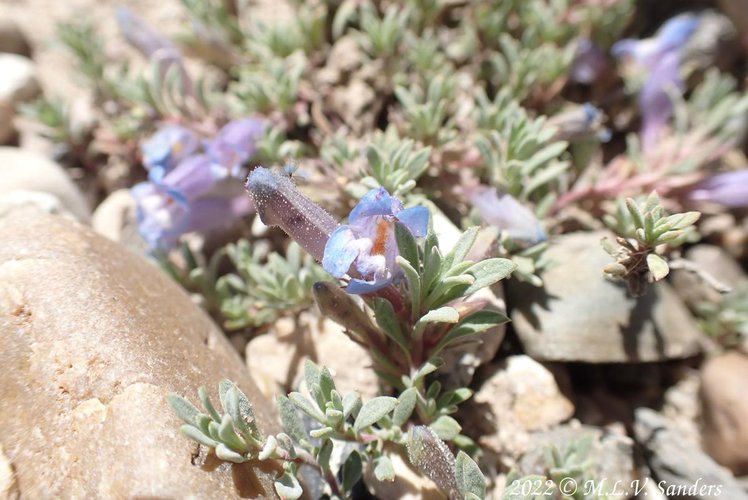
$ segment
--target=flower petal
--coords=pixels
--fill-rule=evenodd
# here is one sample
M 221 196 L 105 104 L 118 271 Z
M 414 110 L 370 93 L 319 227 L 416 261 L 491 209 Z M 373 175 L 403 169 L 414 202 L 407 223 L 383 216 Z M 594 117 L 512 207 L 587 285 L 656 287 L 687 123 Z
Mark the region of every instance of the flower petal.
M 393 215 L 393 199 L 389 194 L 385 188 L 381 187 L 376 189 L 371 190 L 365 194 L 351 212 L 349 218 L 349 222 L 354 224 L 364 217 L 369 217 L 379 215 Z
M 216 185 L 216 180 L 211 174 L 209 157 L 203 154 L 197 154 L 189 157 L 180 162 L 176 167 L 165 175 L 160 183 L 161 185 L 176 189 L 183 193 L 186 198 L 192 200 L 211 190 Z
M 374 292 L 388 286 L 392 281 L 391 277 L 387 279 L 384 279 L 369 281 L 358 279 L 351 279 L 346 289 L 347 293 L 360 295 Z
M 325 246 L 322 262 L 323 268 L 328 272 L 335 277 L 340 278 L 347 273 L 351 265 L 359 254 L 354 233 L 349 226 L 344 225 L 338 227 L 330 236 Z
M 403 210 L 397 213 L 397 219 L 408 228 L 415 237 L 424 237 L 427 235 L 430 212 L 425 206 L 415 206 Z
M 162 176 L 176 166 L 178 162 L 195 152 L 199 146 L 199 139 L 197 135 L 189 129 L 176 125 L 167 125 L 160 128 L 158 132 L 147 141 L 141 145 L 141 151 L 143 158 L 143 163 L 146 168 L 150 170 L 160 166 L 163 170 Z
M 256 153 L 257 148 L 256 144 L 265 130 L 265 125 L 262 120 L 251 117 L 232 121 L 225 125 L 206 146 L 206 151 L 212 162 L 212 170 L 217 177 L 235 176 L 239 174 L 240 167 Z

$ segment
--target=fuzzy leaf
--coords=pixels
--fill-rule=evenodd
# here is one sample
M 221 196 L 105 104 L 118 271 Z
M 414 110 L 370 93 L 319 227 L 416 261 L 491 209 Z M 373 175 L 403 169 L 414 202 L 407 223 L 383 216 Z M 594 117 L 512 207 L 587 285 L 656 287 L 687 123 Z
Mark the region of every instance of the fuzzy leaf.
M 456 473 L 455 473 L 458 489 L 463 495 L 472 494 L 479 498 L 485 498 L 486 492 L 485 479 L 478 465 L 463 451 L 459 451 L 456 457 Z
M 343 414 L 346 419 L 353 414 L 354 419 L 358 414 L 362 406 L 362 401 L 360 395 L 356 392 L 351 392 L 346 394 L 343 398 Z
M 292 403 L 287 397 L 282 395 L 277 397 L 278 408 L 284 430 L 296 441 L 300 443 L 304 440 L 307 440 L 307 434 L 305 428 L 301 419 L 297 412 L 297 406 Z
M 418 246 L 414 237 L 408 228 L 404 225 L 400 223 L 396 223 L 395 230 L 396 241 L 400 255 L 408 261 L 415 270 L 420 270 L 420 264 Z
M 656 282 L 659 281 L 668 275 L 669 271 L 669 267 L 667 262 L 657 254 L 651 253 L 646 258 L 648 268 Z
M 388 300 L 380 298 L 375 298 L 373 306 L 376 323 L 384 332 L 390 338 L 406 352 L 408 352 L 408 345 L 403 335 L 392 305 Z
M 215 449 L 216 456 L 222 460 L 223 460 L 235 463 L 242 463 L 248 460 L 245 456 L 230 449 L 223 443 L 219 443 Z
M 167 400 L 176 413 L 179 418 L 185 423 L 193 426 L 197 426 L 197 417 L 200 413 L 199 410 L 186 399 L 174 393 L 170 393 L 167 397 Z
M 349 492 L 360 479 L 362 474 L 362 458 L 358 451 L 354 450 L 350 454 L 343 465 L 342 472 L 342 476 L 343 478 L 342 483 L 344 491 Z
M 372 399 L 364 403 L 354 423 L 354 429 L 357 433 L 369 426 L 374 424 L 393 410 L 397 406 L 398 402 L 397 398 L 381 396 Z
M 464 262 L 477 237 L 479 229 L 478 227 L 471 227 L 462 234 L 451 251 L 442 259 L 442 268 L 444 272 L 449 271 L 453 266 Z
M 217 422 L 220 422 L 221 418 L 210 400 L 209 396 L 205 387 L 200 387 L 198 390 L 198 394 L 202 404 L 205 408 L 212 419 Z
M 284 500 L 295 500 L 301 497 L 303 490 L 298 480 L 290 473 L 286 472 L 278 479 L 274 483 L 274 487 L 279 497 Z
M 299 409 L 315 420 L 321 423 L 325 423 L 325 415 L 310 401 L 300 393 L 296 392 L 289 393 L 289 400 Z
M 432 310 L 420 318 L 417 322 L 422 323 L 437 322 L 446 323 L 457 323 L 459 320 L 459 313 L 456 309 L 446 306 L 438 309 Z
M 394 410 L 392 419 L 394 425 L 401 427 L 407 422 L 414 410 L 416 405 L 418 394 L 418 389 L 412 387 L 407 389 L 401 393 L 398 399 L 399 403 Z
M 475 263 L 465 272 L 471 274 L 475 277 L 475 281 L 464 293 L 464 295 L 469 295 L 483 288 L 491 285 L 509 276 L 517 267 L 515 263 L 508 259 L 498 258 L 491 258 Z
M 436 354 L 453 342 L 465 336 L 482 332 L 501 324 L 509 320 L 507 316 L 501 312 L 492 310 L 485 309 L 476 312 L 467 317 L 449 331 L 432 352 Z
M 191 425 L 182 425 L 179 430 L 182 435 L 199 443 L 203 445 L 211 448 L 215 448 L 218 444 L 218 442 L 201 432 L 198 428 Z
M 390 482 L 394 481 L 395 477 L 395 473 L 393 465 L 390 459 L 386 456 L 379 456 L 374 461 L 374 474 L 377 480 L 382 481 L 386 481 Z
M 459 434 L 462 428 L 456 420 L 450 416 L 442 415 L 429 425 L 429 427 L 441 440 L 450 441 Z

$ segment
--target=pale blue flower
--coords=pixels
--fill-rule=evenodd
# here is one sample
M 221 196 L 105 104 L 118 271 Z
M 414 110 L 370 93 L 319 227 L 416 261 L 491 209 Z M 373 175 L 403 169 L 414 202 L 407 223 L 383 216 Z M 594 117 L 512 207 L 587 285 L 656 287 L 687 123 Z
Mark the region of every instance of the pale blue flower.
M 699 18 L 691 14 L 682 14 L 667 21 L 658 31 L 655 37 L 641 40 L 625 39 L 618 42 L 611 48 L 616 57 L 631 57 L 647 70 L 648 76 L 640 94 L 639 105 L 642 118 L 641 137 L 644 150 L 651 150 L 660 137 L 662 130 L 672 116 L 673 104 L 667 92 L 674 90 L 682 92 L 684 85 L 680 73 L 681 58 L 686 44 L 699 25 Z
M 196 152 L 200 146 L 200 139 L 196 133 L 185 127 L 177 125 L 167 125 L 162 127 L 149 139 L 141 145 L 141 151 L 143 164 L 149 172 L 149 178 L 156 182 L 162 178 L 182 160 Z
M 263 135 L 265 128 L 265 122 L 257 118 L 250 117 L 232 121 L 225 125 L 206 146 L 206 151 L 211 159 L 211 168 L 215 176 L 221 178 L 239 176 L 242 166 L 257 152 L 257 142 Z
M 221 228 L 230 224 L 250 212 L 252 207 L 249 199 L 241 193 L 231 189 L 222 181 L 215 179 L 211 172 L 209 156 L 202 154 L 198 154 L 186 158 L 170 171 L 158 182 L 144 182 L 132 187 L 132 193 L 136 201 L 139 232 L 151 249 L 169 250 L 175 246 L 181 235 L 191 231 L 205 232 Z
M 743 169 L 735 171 L 717 174 L 697 184 L 689 196 L 691 200 L 705 202 L 716 203 L 733 208 L 739 208 L 748 207 L 748 169 Z
M 373 292 L 387 286 L 401 271 L 396 262 L 398 251 L 395 235 L 395 224 L 399 222 L 409 229 L 415 237 L 425 237 L 428 229 L 429 213 L 427 207 L 419 206 L 405 209 L 399 200 L 390 196 L 385 188 L 370 190 L 351 211 L 348 224 L 339 226 L 331 235 L 325 247 L 322 263 L 324 268 L 335 277 L 340 278 L 347 274 L 352 276 L 347 289 L 349 293 L 360 294 Z
M 516 242 L 528 245 L 534 245 L 545 240 L 546 235 L 540 222 L 530 209 L 508 194 L 499 195 L 496 189 L 485 186 L 479 186 L 471 190 L 468 197 L 486 223 L 497 227 L 511 239 Z

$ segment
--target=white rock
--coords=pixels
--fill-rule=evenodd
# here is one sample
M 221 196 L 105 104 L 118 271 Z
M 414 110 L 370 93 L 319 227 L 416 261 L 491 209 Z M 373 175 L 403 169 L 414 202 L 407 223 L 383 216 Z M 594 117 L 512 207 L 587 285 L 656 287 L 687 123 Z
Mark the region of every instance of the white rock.
M 0 53 L 0 144 L 7 142 L 13 136 L 13 119 L 15 115 L 15 107 L 18 103 L 30 100 L 40 93 L 40 88 L 36 77 L 34 64 L 30 59 L 16 54 Z
M 19 190 L 15 190 L 0 195 L 0 217 L 4 216 L 12 211 L 33 207 L 50 214 L 56 214 L 75 219 L 75 218 L 63 205 L 59 198 L 53 194 L 37 191 Z
M 574 412 L 574 406 L 560 391 L 553 375 L 542 365 L 526 355 L 510 356 L 482 385 L 473 398 L 473 402 L 476 406 L 475 416 L 484 421 L 477 426 L 487 427 L 478 444 L 509 461 L 526 450 L 530 440 L 530 432 L 543 431 L 570 418 Z
M 123 231 L 125 227 L 133 223 L 135 210 L 135 201 L 129 189 L 120 189 L 110 194 L 95 210 L 91 219 L 91 224 L 94 230 L 100 234 L 114 241 L 122 241 Z
M 353 391 L 359 392 L 365 400 L 376 396 L 379 390 L 378 378 L 371 368 L 371 359 L 365 349 L 352 341 L 344 334 L 343 327 L 328 319 L 320 321 L 310 315 L 302 315 L 299 329 L 294 329 L 292 320 L 285 318 L 278 321 L 270 333 L 252 339 L 247 345 L 246 350 L 247 365 L 254 380 L 266 396 L 273 397 L 278 394 L 298 389 L 303 375 L 303 364 L 306 359 L 310 359 L 316 363 L 329 369 L 335 381 L 337 389 L 343 394 Z
M 0 195 L 18 190 L 43 192 L 56 196 L 61 202 L 63 207 L 81 221 L 86 222 L 90 221 L 91 213 L 89 207 L 81 192 L 68 176 L 63 168 L 43 155 L 30 151 L 12 147 L 0 147 Z

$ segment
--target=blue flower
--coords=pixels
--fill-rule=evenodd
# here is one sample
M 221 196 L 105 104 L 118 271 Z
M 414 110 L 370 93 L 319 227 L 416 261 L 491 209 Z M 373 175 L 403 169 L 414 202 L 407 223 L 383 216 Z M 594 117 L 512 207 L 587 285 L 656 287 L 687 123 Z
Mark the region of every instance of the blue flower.
M 196 152 L 200 146 L 200 139 L 193 131 L 185 127 L 176 125 L 166 125 L 159 129 L 151 138 L 141 145 L 141 151 L 143 159 L 143 164 L 149 172 L 149 178 L 155 182 L 160 180 L 182 160 Z
M 198 154 L 186 158 L 170 171 L 158 182 L 144 182 L 132 187 L 132 194 L 136 201 L 139 232 L 151 249 L 169 250 L 175 246 L 181 235 L 193 231 L 206 232 L 223 227 L 249 213 L 252 207 L 250 200 L 239 191 L 230 189 L 226 182 L 215 179 L 211 172 L 211 161 L 207 155 Z
M 534 245 L 545 240 L 546 236 L 541 224 L 532 211 L 508 194 L 499 195 L 496 189 L 485 186 L 478 186 L 467 196 L 479 212 L 482 219 L 488 224 L 496 226 L 510 238 L 516 242 L 528 245 Z
M 399 222 L 409 229 L 415 237 L 425 237 L 428 229 L 429 213 L 427 207 L 419 206 L 405 209 L 399 200 L 390 196 L 385 188 L 370 190 L 351 211 L 348 224 L 339 226 L 331 235 L 325 246 L 322 263 L 324 268 L 335 277 L 340 278 L 347 274 L 352 276 L 347 289 L 348 293 L 357 294 L 370 293 L 387 286 L 401 271 L 396 262 L 398 251 L 395 235 L 395 224 Z
M 642 121 L 641 133 L 643 150 L 651 150 L 658 140 L 663 129 L 672 115 L 673 105 L 668 91 L 676 90 L 682 92 L 684 86 L 680 73 L 681 57 L 686 44 L 699 25 L 699 18 L 690 14 L 682 14 L 669 20 L 660 28 L 655 37 L 642 40 L 625 39 L 615 43 L 611 50 L 616 57 L 631 57 L 645 68 L 649 74 L 640 95 L 639 104 Z
M 166 125 L 141 146 L 143 162 L 149 173 L 149 181 L 133 186 L 132 193 L 136 200 L 139 232 L 152 250 L 168 250 L 174 247 L 182 235 L 188 232 L 208 232 L 230 224 L 251 211 L 253 205 L 242 189 L 242 166 L 256 151 L 256 142 L 264 130 L 264 122 L 255 118 L 246 118 L 230 122 L 219 131 L 213 139 L 204 142 L 194 131 L 181 126 Z
M 265 131 L 265 122 L 259 119 L 250 117 L 232 121 L 225 125 L 207 145 L 205 150 L 211 159 L 211 168 L 215 176 L 221 178 L 238 176 L 242 165 L 256 153 L 257 147 L 256 143 Z
M 694 190 L 689 195 L 691 200 L 704 202 L 717 203 L 728 207 L 735 208 L 748 207 L 748 169 L 740 170 L 718 174 L 708 178 L 695 186 Z

